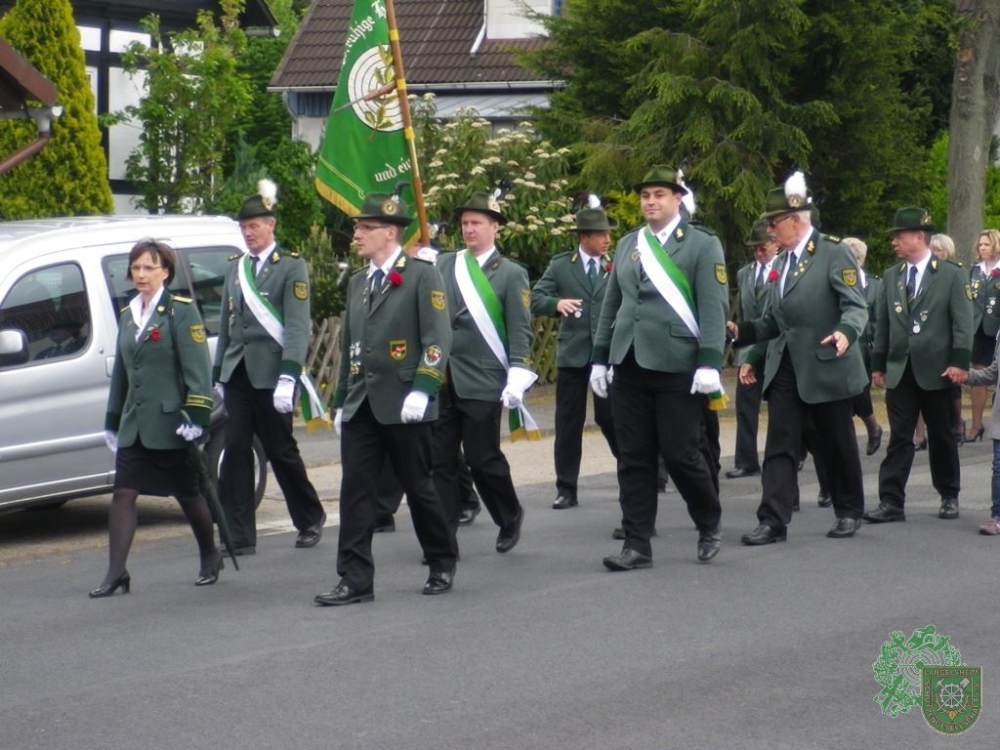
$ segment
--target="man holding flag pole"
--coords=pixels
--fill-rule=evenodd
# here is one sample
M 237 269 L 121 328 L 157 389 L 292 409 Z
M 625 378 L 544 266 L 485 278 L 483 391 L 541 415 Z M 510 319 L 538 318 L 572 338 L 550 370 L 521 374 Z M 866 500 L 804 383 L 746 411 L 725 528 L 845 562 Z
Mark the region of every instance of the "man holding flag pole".
M 452 528 L 457 527 L 460 503 L 458 472 L 459 449 L 461 445 L 483 502 L 500 531 L 495 544 L 497 552 L 506 553 L 518 543 L 524 514 L 512 481 L 509 464 L 500 447 L 500 420 L 504 406 L 509 410 L 511 439 L 540 437 L 538 429 L 523 404 L 524 394 L 538 376 L 530 369 L 533 338 L 529 309 L 530 297 L 528 274 L 522 266 L 498 254 L 495 241 L 501 224 L 506 222 L 495 196 L 487 192 L 477 192 L 457 211 L 467 249 L 441 255 L 438 266 L 444 281 L 453 328 L 453 341 L 445 385 L 441 388 L 439 417 L 434 426 L 434 473 Z

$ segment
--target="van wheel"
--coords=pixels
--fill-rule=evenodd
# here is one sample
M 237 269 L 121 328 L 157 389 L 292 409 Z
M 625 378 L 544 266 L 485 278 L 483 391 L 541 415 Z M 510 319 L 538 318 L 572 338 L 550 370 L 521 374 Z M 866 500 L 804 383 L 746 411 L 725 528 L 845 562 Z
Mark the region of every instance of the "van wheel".
M 265 493 L 267 476 L 267 464 L 263 446 L 258 437 L 254 436 L 252 444 L 254 463 L 255 489 L 254 496 L 255 508 L 259 507 Z M 205 449 L 205 453 L 208 460 L 211 477 L 217 488 L 220 469 L 225 449 L 225 438 L 224 429 L 213 433 L 211 438 Z

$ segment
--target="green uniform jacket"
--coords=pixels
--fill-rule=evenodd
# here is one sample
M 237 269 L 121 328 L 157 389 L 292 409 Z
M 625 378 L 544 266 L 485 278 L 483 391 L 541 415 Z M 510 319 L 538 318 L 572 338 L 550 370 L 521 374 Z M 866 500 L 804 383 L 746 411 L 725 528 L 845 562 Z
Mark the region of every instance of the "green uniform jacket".
M 507 381 L 506 372 L 480 333 L 457 286 L 455 275 L 455 264 L 459 253 L 445 253 L 439 256 L 438 266 L 444 281 L 452 326 L 453 340 L 448 372 L 456 393 L 460 398 L 490 401 L 498 401 Z M 531 370 L 533 337 L 529 308 L 530 298 L 528 275 L 524 267 L 494 251 L 483 269 L 503 308 L 508 338 L 508 359 L 510 367 L 520 367 Z
M 598 260 L 598 274 L 593 287 L 586 273 L 578 251 L 570 251 L 554 256 L 543 275 L 531 291 L 531 311 L 534 316 L 560 317 L 557 354 L 557 368 L 581 368 L 590 365 L 594 341 L 608 279 L 614 264 L 610 253 Z M 556 309 L 557 302 L 565 298 L 583 300 L 579 316 L 562 316 Z
M 667 241 L 664 248 L 689 281 L 694 296 L 701 338 L 695 338 L 681 318 L 663 298 L 649 279 L 642 273 L 637 247 L 639 229 L 624 236 L 616 246 L 614 269 L 609 278 L 594 347 L 593 363 L 614 365 L 621 363 L 631 347 L 638 365 L 647 369 L 671 373 L 693 372 L 697 367 L 705 365 L 721 369 L 725 337 L 725 324 L 729 314 L 728 285 L 724 255 L 719 240 L 707 231 L 682 220 Z
M 158 450 L 184 448 L 188 443 L 175 432 L 185 420 L 180 413 L 183 408 L 192 423 L 208 427 L 212 406 L 211 364 L 204 325 L 198 311 L 189 298 L 174 296 L 166 289 L 138 342 L 135 337 L 136 327 L 130 308 L 125 308 L 120 316 L 117 348 L 108 401 L 105 429 L 118 432 L 118 444 L 122 447 L 132 446 L 138 437 L 145 447 Z
M 970 270 L 970 284 L 972 299 L 974 306 L 973 331 L 977 332 L 981 326 L 986 336 L 995 337 L 1000 330 L 1000 275 L 994 276 L 985 275 L 980 264 L 976 263 Z
M 919 388 L 925 390 L 951 389 L 954 385 L 940 374 L 950 366 L 969 370 L 973 335 L 973 304 L 968 293 L 965 270 L 952 262 L 931 258 L 925 270 L 916 296 L 911 304 L 907 303 L 905 263 L 895 265 L 887 269 L 878 302 L 878 317 L 872 361 L 872 370 L 886 373 L 886 388 L 896 388 L 909 361 Z
M 348 287 L 338 384 L 333 407 L 344 409 L 343 419 L 348 422 L 366 398 L 375 417 L 382 424 L 401 424 L 400 412 L 405 398 L 412 391 L 423 391 L 431 397 L 423 421 L 437 419 L 436 395 L 443 378 L 451 344 L 451 332 L 443 281 L 433 264 L 409 257 L 404 251 L 393 266 L 401 281 L 394 286 L 391 273 L 371 303 L 367 267 L 352 274 Z
M 284 331 L 284 347 L 274 340 L 245 303 L 237 272 L 238 263 L 242 262 L 243 254 L 232 256 L 227 270 L 223 293 L 224 308 L 221 317 L 213 374 L 214 381 L 228 382 L 236 366 L 243 359 L 251 385 L 259 389 L 272 389 L 276 386 L 279 375 L 288 375 L 298 380 L 307 355 L 311 332 L 308 271 L 305 260 L 276 248 L 266 256 L 261 255 L 261 262 L 266 262 L 255 278 L 258 288 L 283 319 Z
M 860 346 L 855 345 L 868 321 L 868 309 L 859 283 L 857 263 L 848 247 L 839 241 L 813 230 L 783 295 L 779 293 L 783 269 L 788 257 L 788 251 L 780 252 L 772 267 L 777 272 L 777 279 L 768 283 L 768 298 L 763 316 L 755 321 L 740 321 L 740 346 L 771 339 L 766 355 L 764 382 L 765 395 L 786 350 L 794 367 L 799 397 L 806 403 L 819 403 L 853 397 L 863 390 L 868 381 Z M 839 358 L 834 347 L 818 343 L 836 330 L 842 332 L 852 345 Z M 759 363 L 752 352 L 748 362 L 759 370 Z
M 755 285 L 756 280 L 755 275 L 757 263 L 754 261 L 738 270 L 737 274 L 739 313 L 739 317 L 748 320 L 755 320 L 763 315 L 764 309 L 768 294 L 768 284 L 766 275 L 759 293 Z M 749 360 L 752 350 L 748 348 L 738 349 L 738 364 L 742 365 Z M 758 344 L 760 362 L 766 355 L 766 343 Z M 772 270 L 775 265 L 772 261 Z

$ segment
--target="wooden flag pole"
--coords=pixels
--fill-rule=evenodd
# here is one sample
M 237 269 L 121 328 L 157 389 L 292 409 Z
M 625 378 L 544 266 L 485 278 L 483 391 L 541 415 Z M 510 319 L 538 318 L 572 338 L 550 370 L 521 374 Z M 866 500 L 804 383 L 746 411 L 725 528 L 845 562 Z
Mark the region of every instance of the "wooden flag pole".
M 421 246 L 430 247 L 430 237 L 425 208 L 416 150 L 415 136 L 412 124 L 398 31 L 393 0 L 384 0 L 387 13 L 387 19 L 390 47 L 392 54 L 397 93 L 404 130 L 404 135 L 410 155 L 413 191 L 420 231 Z

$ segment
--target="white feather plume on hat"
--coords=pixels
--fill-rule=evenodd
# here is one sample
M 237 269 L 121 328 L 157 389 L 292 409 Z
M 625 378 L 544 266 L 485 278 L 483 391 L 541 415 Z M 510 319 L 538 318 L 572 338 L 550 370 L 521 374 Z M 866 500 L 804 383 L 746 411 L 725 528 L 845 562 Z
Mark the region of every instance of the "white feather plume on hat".
M 697 209 L 693 191 L 685 184 L 683 172 L 679 167 L 676 172 L 676 180 L 678 184 L 686 189 L 686 191 L 682 197 L 682 205 L 686 208 L 689 217 L 693 217 Z
M 801 206 L 811 203 L 811 199 L 803 172 L 797 169 L 786 181 L 784 185 L 784 191 L 786 199 L 789 205 L 795 207 Z
M 266 178 L 258 181 L 257 188 L 263 204 L 268 210 L 272 210 L 277 201 L 277 185 L 271 180 Z

